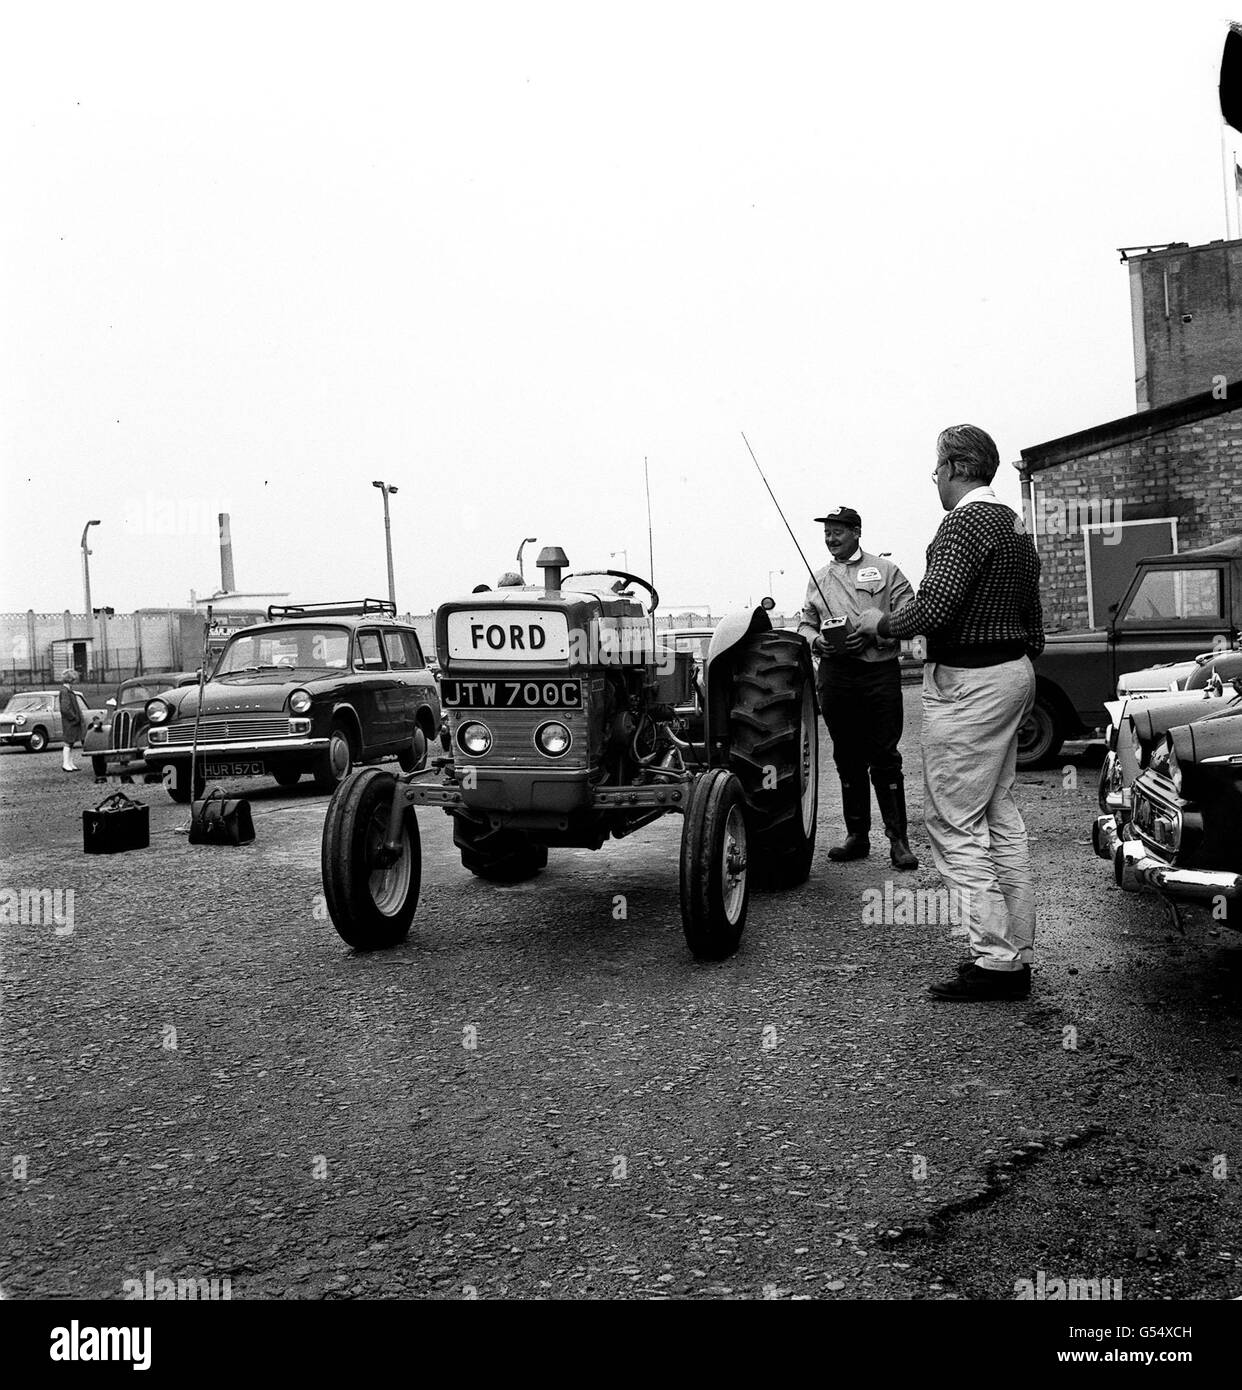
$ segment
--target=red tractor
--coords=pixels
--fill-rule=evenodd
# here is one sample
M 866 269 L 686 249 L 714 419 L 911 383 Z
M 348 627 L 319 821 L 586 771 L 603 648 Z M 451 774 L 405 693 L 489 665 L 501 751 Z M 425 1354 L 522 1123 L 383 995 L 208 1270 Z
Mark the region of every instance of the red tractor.
M 801 884 L 809 874 L 816 836 L 818 773 L 817 705 L 809 649 L 797 634 L 773 628 L 766 604 L 725 618 L 715 629 L 704 660 L 654 629 L 658 594 L 646 580 L 621 570 L 562 576 L 569 560 L 559 547 L 545 547 L 538 559 L 545 583 L 478 593 L 440 605 L 436 617 L 445 756 L 428 761 L 425 739 L 417 749 L 419 767 L 403 776 L 374 766 L 360 769 L 338 787 L 327 809 L 322 842 L 322 875 L 328 909 L 340 937 L 359 950 L 393 946 L 406 938 L 418 904 L 422 865 L 416 807 L 438 807 L 452 817 L 463 866 L 482 879 L 510 883 L 531 878 L 545 868 L 550 848 L 598 848 L 672 812 L 683 815 L 680 858 L 681 915 L 687 944 L 697 958 L 719 960 L 736 951 L 745 924 L 751 882 L 781 889 Z

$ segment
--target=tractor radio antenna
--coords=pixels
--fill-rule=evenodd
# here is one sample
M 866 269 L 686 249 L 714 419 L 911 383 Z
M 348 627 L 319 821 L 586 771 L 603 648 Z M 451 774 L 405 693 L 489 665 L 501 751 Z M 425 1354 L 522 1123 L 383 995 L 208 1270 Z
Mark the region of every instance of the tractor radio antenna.
M 811 578 L 823 602 L 826 613 L 831 613 L 832 609 L 819 583 L 817 576 L 808 561 L 778 502 L 746 436 L 742 430 L 742 438 L 765 486 Z
M 654 556 L 651 496 L 649 479 L 648 458 L 644 455 L 644 477 L 646 496 L 649 548 L 649 576 L 650 582 L 654 587 Z M 655 605 L 653 604 L 650 615 L 651 623 L 651 646 L 654 655 L 656 641 L 656 628 Z

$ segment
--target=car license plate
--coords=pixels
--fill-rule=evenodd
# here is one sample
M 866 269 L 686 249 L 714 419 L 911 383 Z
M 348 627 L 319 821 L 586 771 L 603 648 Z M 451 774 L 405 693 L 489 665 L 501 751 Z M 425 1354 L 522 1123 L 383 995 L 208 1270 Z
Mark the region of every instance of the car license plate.
M 582 708 L 582 690 L 580 680 L 486 680 L 446 679 L 441 683 L 441 698 L 444 706 L 451 709 L 474 708 L 576 709 Z
M 205 776 L 210 779 L 233 777 L 260 776 L 265 773 L 265 764 L 260 760 L 238 761 L 213 761 L 205 762 Z

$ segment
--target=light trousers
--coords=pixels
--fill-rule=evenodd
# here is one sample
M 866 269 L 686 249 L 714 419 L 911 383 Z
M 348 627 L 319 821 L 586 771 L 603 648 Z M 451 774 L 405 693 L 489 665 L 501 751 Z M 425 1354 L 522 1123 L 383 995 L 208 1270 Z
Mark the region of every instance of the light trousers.
M 1030 659 L 1025 658 L 981 668 L 952 667 L 930 661 L 924 665 L 922 748 L 925 787 L 924 819 L 936 868 L 947 886 L 955 919 L 967 927 L 972 951 L 980 968 L 1013 971 L 1031 963 L 1036 921 L 1034 887 L 1025 825 L 1013 796 L 1019 727 L 1035 701 L 1035 679 Z

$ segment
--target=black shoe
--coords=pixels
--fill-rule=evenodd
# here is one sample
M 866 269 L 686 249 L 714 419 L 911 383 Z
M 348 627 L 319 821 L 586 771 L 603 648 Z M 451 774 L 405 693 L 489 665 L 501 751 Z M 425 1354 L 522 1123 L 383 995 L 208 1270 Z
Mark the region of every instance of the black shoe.
M 893 837 L 891 841 L 890 856 L 892 864 L 899 870 L 912 870 L 919 868 L 919 861 L 910 849 L 903 837 Z
M 850 833 L 842 844 L 830 848 L 828 852 L 829 859 L 837 862 L 868 857 L 870 848 L 868 836 Z
M 1024 966 L 1018 971 L 985 970 L 971 962 L 949 979 L 938 982 L 929 987 L 932 995 L 937 998 L 953 1000 L 1019 1000 L 1027 998 L 1030 992 L 1030 966 Z

